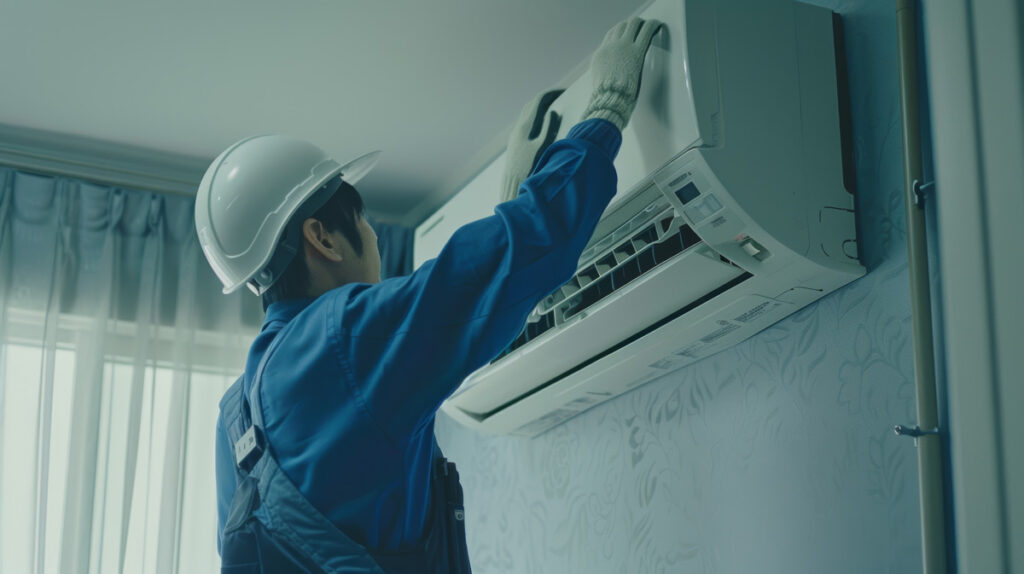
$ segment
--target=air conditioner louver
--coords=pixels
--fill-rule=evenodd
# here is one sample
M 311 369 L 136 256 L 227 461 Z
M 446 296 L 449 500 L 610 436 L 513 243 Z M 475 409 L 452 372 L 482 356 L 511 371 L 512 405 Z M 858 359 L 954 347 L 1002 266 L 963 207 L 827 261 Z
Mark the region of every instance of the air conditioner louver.
M 688 225 L 682 225 L 677 232 L 666 235 L 662 240 L 655 242 L 657 235 L 656 225 L 652 224 L 632 238 L 623 242 L 593 264 L 582 269 L 566 284 L 544 301 L 549 305 L 559 303 L 556 308 L 531 317 L 517 338 L 493 360 L 492 364 L 535 339 L 552 328 L 575 316 L 660 265 L 668 262 L 676 255 L 701 243 L 700 239 Z

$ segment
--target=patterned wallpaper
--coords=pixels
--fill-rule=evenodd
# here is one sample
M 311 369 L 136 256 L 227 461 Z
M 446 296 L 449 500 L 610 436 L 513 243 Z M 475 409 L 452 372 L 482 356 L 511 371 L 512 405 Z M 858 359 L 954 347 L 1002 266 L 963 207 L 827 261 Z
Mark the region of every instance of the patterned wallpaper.
M 921 570 L 915 449 L 912 441 L 894 436 L 891 425 L 915 420 L 902 190 L 894 4 L 875 0 L 817 0 L 843 15 L 851 90 L 862 258 L 870 274 L 736 347 L 650 383 L 587 412 L 536 439 L 477 435 L 439 414 L 435 432 L 448 457 L 457 462 L 466 492 L 468 540 L 475 572 L 586 573 L 854 573 L 917 572 Z

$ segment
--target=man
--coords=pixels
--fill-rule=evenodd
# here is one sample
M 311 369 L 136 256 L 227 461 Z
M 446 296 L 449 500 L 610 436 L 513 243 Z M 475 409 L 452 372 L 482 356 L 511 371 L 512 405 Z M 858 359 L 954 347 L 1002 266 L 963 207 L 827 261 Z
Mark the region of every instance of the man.
M 508 143 L 504 200 L 491 216 L 459 228 L 439 255 L 409 276 L 381 281 L 376 237 L 362 215 L 362 200 L 353 186 L 374 163 L 371 155 L 341 167 L 312 144 L 278 136 L 253 137 L 233 145 L 214 161 L 201 183 L 196 206 L 197 231 L 205 254 L 229 293 L 244 284 L 264 298 L 266 320 L 250 351 L 244 374 L 223 397 L 217 433 L 218 543 L 224 572 L 470 572 L 460 486 L 454 465 L 443 458 L 432 433 L 436 410 L 466 376 L 496 356 L 518 334 L 534 305 L 572 276 L 581 253 L 617 187 L 613 161 L 636 100 L 644 56 L 659 23 L 634 19 L 613 27 L 592 60 L 594 91 L 582 119 L 563 140 L 553 142 L 560 118 L 547 108 L 559 92 L 544 94 L 526 107 Z

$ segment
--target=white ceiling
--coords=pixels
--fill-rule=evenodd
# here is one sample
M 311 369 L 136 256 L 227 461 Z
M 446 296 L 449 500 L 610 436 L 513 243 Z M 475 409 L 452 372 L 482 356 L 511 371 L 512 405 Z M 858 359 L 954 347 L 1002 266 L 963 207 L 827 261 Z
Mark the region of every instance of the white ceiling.
M 0 7 L 0 123 L 82 136 L 212 160 L 224 148 L 240 138 L 257 133 L 284 133 L 312 140 L 341 161 L 375 148 L 386 152 L 376 170 L 360 186 L 370 210 L 380 216 L 413 224 L 439 205 L 462 176 L 494 152 L 524 103 L 537 93 L 558 83 L 598 46 L 606 30 L 638 9 L 646 0 L 486 0 L 234 1 L 191 6 L 121 2 L 119 6 L 18 0 Z

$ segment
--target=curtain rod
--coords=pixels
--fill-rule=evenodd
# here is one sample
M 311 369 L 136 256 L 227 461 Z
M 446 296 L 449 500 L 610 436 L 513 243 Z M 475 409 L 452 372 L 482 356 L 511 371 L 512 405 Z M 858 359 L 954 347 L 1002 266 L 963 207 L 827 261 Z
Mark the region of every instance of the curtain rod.
M 166 179 L 152 174 L 94 165 L 82 162 L 34 154 L 19 153 L 0 147 L 0 165 L 23 171 L 38 173 L 42 175 L 75 178 L 103 185 L 142 191 L 150 191 L 175 195 L 194 197 L 198 183 L 172 179 Z
M 76 178 L 104 185 L 193 197 L 209 161 L 203 159 L 72 135 L 0 124 L 0 164 L 11 168 L 55 176 Z
M 194 198 L 203 175 L 212 160 L 182 155 L 77 136 L 8 125 L 0 123 L 0 166 L 50 176 L 74 178 L 102 185 L 140 191 L 147 191 Z M 368 209 L 368 213 L 380 223 L 403 225 L 404 217 L 394 213 Z

